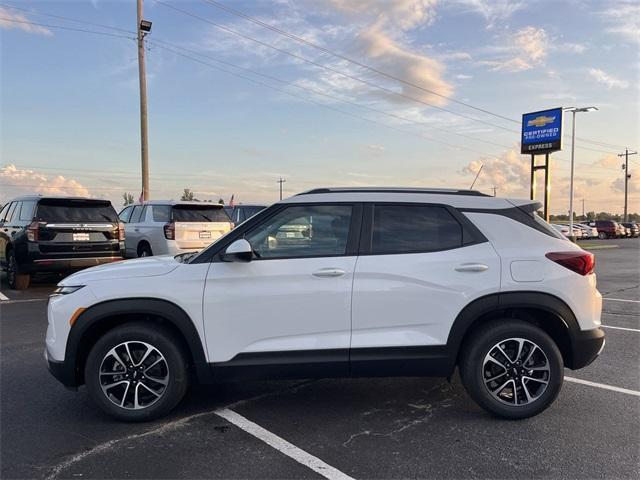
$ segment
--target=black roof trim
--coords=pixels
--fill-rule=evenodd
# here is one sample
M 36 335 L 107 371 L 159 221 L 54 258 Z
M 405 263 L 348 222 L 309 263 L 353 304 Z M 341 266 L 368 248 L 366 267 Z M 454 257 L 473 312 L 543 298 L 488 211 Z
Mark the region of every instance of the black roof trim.
M 320 188 L 314 189 L 297 194 L 296 196 L 315 194 L 340 193 L 400 193 L 423 194 L 459 195 L 462 196 L 477 196 L 488 197 L 489 195 L 474 190 L 452 189 L 426 188 L 395 188 L 391 187 L 387 188 L 381 187 L 362 187 L 360 188 Z

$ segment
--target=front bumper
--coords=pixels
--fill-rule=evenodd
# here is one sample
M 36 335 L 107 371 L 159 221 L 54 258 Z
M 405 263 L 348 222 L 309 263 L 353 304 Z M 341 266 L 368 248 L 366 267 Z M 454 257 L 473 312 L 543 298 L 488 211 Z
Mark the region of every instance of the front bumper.
M 605 345 L 605 334 L 601 327 L 589 330 L 581 331 L 572 337 L 572 356 L 571 363 L 566 366 L 574 370 L 586 367 L 596 359 L 602 351 Z
M 58 361 L 50 359 L 45 348 L 44 356 L 47 363 L 48 369 L 51 374 L 66 387 L 71 390 L 77 390 L 78 384 L 76 377 L 76 373 L 74 368 L 69 366 L 63 361 Z

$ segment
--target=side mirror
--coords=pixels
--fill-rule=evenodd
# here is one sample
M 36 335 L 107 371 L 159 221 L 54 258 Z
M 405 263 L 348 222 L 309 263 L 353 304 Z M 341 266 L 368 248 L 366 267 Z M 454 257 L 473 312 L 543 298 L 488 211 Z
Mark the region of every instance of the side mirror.
M 226 262 L 250 262 L 253 257 L 253 250 L 250 244 L 247 240 L 243 239 L 238 239 L 229 245 L 222 256 L 222 260 Z

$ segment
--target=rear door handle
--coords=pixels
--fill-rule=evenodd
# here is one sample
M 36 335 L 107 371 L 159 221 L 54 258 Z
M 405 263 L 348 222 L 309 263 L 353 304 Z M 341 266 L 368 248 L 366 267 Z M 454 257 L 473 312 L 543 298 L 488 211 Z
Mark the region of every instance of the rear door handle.
M 135 232 L 139 232 L 139 229 L 137 228 L 134 229 Z
M 461 272 L 482 272 L 488 270 L 489 268 L 487 265 L 479 263 L 467 263 L 459 265 L 455 268 L 456 271 Z
M 314 272 L 313 273 L 314 276 L 319 277 L 338 277 L 343 275 L 346 273 L 343 269 L 328 267 L 330 268 L 323 268 Z

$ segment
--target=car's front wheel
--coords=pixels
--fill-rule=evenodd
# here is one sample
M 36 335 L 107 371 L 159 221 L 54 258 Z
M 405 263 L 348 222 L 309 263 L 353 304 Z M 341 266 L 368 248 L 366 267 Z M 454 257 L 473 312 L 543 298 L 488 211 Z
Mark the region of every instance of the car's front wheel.
M 184 353 L 180 344 L 170 332 L 157 325 L 144 322 L 138 322 L 119 326 L 107 332 L 91 349 L 85 367 L 85 381 L 90 397 L 107 413 L 121 420 L 130 421 L 148 421 L 165 415 L 178 404 L 186 392 L 188 384 L 188 371 Z
M 599 232 L 598 234 L 598 238 L 601 239 L 605 239 L 607 238 L 607 234 L 604 232 Z
M 564 379 L 564 368 L 562 356 L 555 342 L 541 329 L 524 321 L 509 319 L 505 319 L 488 323 L 473 338 L 466 342 L 459 367 L 463 383 L 470 396 L 485 410 L 497 416 L 510 419 L 528 418 L 544 411 L 555 399 L 559 393 Z

